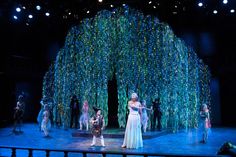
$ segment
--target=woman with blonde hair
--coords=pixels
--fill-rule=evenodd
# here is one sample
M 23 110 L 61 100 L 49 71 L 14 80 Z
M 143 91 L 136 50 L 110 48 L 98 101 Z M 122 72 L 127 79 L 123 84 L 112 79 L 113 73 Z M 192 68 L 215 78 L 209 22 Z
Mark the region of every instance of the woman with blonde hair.
M 138 100 L 138 96 L 136 93 L 132 93 L 131 98 L 132 99 L 128 102 L 129 114 L 126 127 L 124 139 L 123 143 L 122 148 L 133 148 L 137 149 L 138 148 L 143 147 L 142 133 L 141 130 L 141 122 L 140 117 L 139 110 L 143 108 Z

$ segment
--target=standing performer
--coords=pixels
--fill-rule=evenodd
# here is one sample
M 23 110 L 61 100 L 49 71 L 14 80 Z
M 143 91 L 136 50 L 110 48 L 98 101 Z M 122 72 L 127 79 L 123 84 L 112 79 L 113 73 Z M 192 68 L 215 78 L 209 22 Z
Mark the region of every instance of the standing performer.
M 79 103 L 77 98 L 76 95 L 72 95 L 74 96 L 71 98 L 70 106 L 71 110 L 71 115 L 70 128 L 74 127 L 73 126 L 73 123 L 76 129 L 78 126 L 78 121 L 79 107 Z
M 44 133 L 45 137 L 48 137 L 49 135 L 49 130 L 51 126 L 50 122 L 50 118 L 48 117 L 50 117 L 49 106 L 46 104 L 45 103 L 43 115 L 43 119 L 41 125 L 41 129 Z
M 147 128 L 148 122 L 149 116 L 148 118 L 147 111 L 148 110 L 150 111 L 153 110 L 146 107 L 146 102 L 144 99 L 141 104 L 142 108 L 143 107 L 140 111 L 142 112 L 140 112 L 141 116 L 141 121 L 143 132 L 145 133 Z
M 206 143 L 208 138 L 208 133 L 210 126 L 211 128 L 210 117 L 209 110 L 206 104 L 204 104 L 203 103 L 202 108 L 200 112 L 201 122 L 201 127 L 203 131 L 202 141 L 200 142 L 205 143 Z
M 18 124 L 19 127 L 19 132 L 21 132 L 21 124 L 22 126 L 24 112 L 25 104 L 23 99 L 24 99 L 23 95 L 19 95 L 18 98 L 18 100 L 15 108 L 13 109 L 15 109 L 14 118 L 14 123 L 13 132 L 16 132 L 16 128 Z
M 58 109 L 57 116 L 57 125 L 58 127 L 62 127 L 63 125 L 63 121 L 64 109 L 64 105 L 63 107 L 62 103 L 59 103 L 57 106 L 57 111 Z
M 43 114 L 46 102 L 47 101 L 45 96 L 44 95 L 41 101 L 40 100 L 41 108 L 39 114 L 38 112 L 37 121 L 39 126 L 39 130 L 42 131 L 41 128 L 41 126 L 43 118 Z
M 101 145 L 104 147 L 105 146 L 104 142 L 104 138 L 102 134 L 102 130 L 104 130 L 105 126 L 104 118 L 103 117 L 101 113 L 101 109 L 94 107 L 93 108 L 96 114 L 92 117 L 90 121 L 92 126 L 92 130 L 93 140 L 91 146 L 94 146 L 96 143 L 96 137 L 100 137 L 101 141 Z
M 89 119 L 88 111 L 89 109 L 88 101 L 86 100 L 83 105 L 82 110 L 82 114 L 80 118 L 80 130 L 82 130 L 84 124 L 86 126 L 86 130 L 88 131 Z
M 153 108 L 152 106 L 153 111 L 153 115 L 154 113 L 153 117 L 152 130 L 155 130 L 156 126 L 156 118 L 158 122 L 158 123 L 157 127 L 160 132 L 162 127 L 161 124 L 161 118 L 162 114 L 160 106 L 160 98 L 156 98 L 154 102 L 153 103 Z
M 140 119 L 139 110 L 142 109 L 140 102 L 138 102 L 138 95 L 135 93 L 133 93 L 131 97 L 131 99 L 128 103 L 129 110 L 129 114 L 126 127 L 124 139 L 123 143 L 122 148 L 133 148 L 137 149 L 138 148 L 143 147 L 142 133 L 141 130 L 141 123 Z

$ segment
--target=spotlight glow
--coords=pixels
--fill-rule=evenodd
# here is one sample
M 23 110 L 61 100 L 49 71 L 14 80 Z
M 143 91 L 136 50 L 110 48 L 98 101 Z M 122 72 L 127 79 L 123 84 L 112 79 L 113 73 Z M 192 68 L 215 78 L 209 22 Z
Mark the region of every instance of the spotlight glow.
M 86 13 L 89 14 L 90 12 L 88 9 Z
M 21 12 L 21 10 L 18 6 L 16 9 L 17 12 Z
M 24 6 L 21 8 L 26 9 L 26 7 Z
M 216 14 L 219 12 L 216 10 L 214 10 L 213 13 Z
M 149 1 L 149 4 L 153 3 L 151 2 L 153 1 Z
M 115 6 L 111 4 L 110 7 L 113 8 Z
M 230 13 L 234 13 L 235 11 L 236 10 L 232 9 L 231 8 Z
M 127 4 L 122 4 L 123 7 L 127 6 L 125 5 Z
M 228 0 L 223 0 L 223 4 L 227 4 L 228 2 Z
M 36 8 L 37 10 L 41 10 L 41 6 L 37 5 Z
M 98 2 L 102 3 L 104 1 L 102 0 L 98 0 Z
M 13 17 L 16 21 L 18 18 L 15 14 Z
M 202 1 L 201 3 L 200 1 L 198 4 L 199 7 L 202 7 L 203 5 Z
M 34 16 L 30 14 L 29 16 L 28 14 L 28 18 L 32 19 L 33 17 Z
M 46 16 L 50 16 L 50 13 L 48 12 L 45 13 Z
M 156 6 L 153 6 L 154 9 L 156 9 Z

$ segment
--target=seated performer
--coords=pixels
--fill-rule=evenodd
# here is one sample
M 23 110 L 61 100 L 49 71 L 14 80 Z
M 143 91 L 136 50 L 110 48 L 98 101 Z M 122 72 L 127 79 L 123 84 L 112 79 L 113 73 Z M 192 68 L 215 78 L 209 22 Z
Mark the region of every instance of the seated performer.
M 88 111 L 89 109 L 88 101 L 86 100 L 83 105 L 82 110 L 82 114 L 80 118 L 80 130 L 82 130 L 84 124 L 86 126 L 86 130 L 88 131 L 89 119 Z
M 105 127 L 105 124 L 103 116 L 101 114 L 101 109 L 94 107 L 93 108 L 95 112 L 95 115 L 92 117 L 90 121 L 92 126 L 92 130 L 93 140 L 91 146 L 94 146 L 96 143 L 96 137 L 100 137 L 101 139 L 101 144 L 104 148 L 104 145 L 105 147 L 104 140 L 102 133 L 102 129 L 103 131 Z
M 21 132 L 21 127 L 23 119 L 25 105 L 23 99 L 23 95 L 19 95 L 16 107 L 13 109 L 15 109 L 14 118 L 14 125 L 13 132 L 17 132 L 16 131 L 17 124 L 19 124 L 19 132 Z
M 148 120 L 149 118 L 147 114 L 147 110 L 151 111 L 152 109 L 147 108 L 146 106 L 146 102 L 144 99 L 141 104 L 141 107 L 143 108 L 140 109 L 141 121 L 143 132 L 145 133 L 147 128 Z

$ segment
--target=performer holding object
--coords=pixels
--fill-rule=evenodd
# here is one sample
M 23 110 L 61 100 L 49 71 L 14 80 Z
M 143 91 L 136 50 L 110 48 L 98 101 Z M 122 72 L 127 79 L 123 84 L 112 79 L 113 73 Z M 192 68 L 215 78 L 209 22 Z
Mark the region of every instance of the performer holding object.
M 96 138 L 99 137 L 100 137 L 101 141 L 101 145 L 104 147 L 105 146 L 104 142 L 104 138 L 102 134 L 102 130 L 104 130 L 105 126 L 104 118 L 103 117 L 101 113 L 101 109 L 94 107 L 93 108 L 96 114 L 92 117 L 90 121 L 92 126 L 92 130 L 93 140 L 91 146 L 94 146 L 96 143 Z

